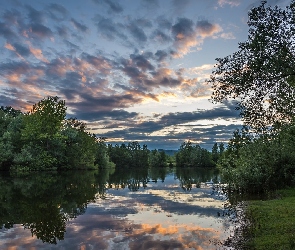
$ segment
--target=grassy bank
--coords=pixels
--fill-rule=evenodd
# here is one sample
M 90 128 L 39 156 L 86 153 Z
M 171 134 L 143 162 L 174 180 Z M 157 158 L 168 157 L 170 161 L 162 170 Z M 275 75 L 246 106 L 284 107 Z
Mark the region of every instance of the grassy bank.
M 250 201 L 246 211 L 246 217 L 250 218 L 251 224 L 249 230 L 250 236 L 250 240 L 247 244 L 246 249 L 269 249 L 295 250 L 295 188 L 291 189 L 286 189 L 278 191 L 275 199 L 262 201 L 263 200 Z

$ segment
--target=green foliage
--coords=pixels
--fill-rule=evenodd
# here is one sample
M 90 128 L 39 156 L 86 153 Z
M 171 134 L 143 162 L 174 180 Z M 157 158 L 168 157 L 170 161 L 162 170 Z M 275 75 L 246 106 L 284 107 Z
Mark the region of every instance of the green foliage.
M 61 160 L 63 163 L 61 168 L 74 169 L 87 169 L 96 167 L 97 157 L 101 153 L 97 151 L 103 149 L 98 147 L 97 138 L 86 131 L 86 124 L 75 119 L 75 118 L 71 118 L 64 121 L 63 129 L 61 130 L 61 135 L 64 141 L 63 154 Z
M 212 159 L 211 153 L 207 150 L 203 148 L 202 148 L 198 145 L 193 146 L 191 142 L 189 140 L 188 142 L 184 142 L 180 147 L 179 151 L 176 154 L 176 166 L 179 167 L 214 167 L 215 165 Z
M 110 162 L 107 153 L 107 148 L 104 140 L 99 140 L 93 135 L 86 131 L 86 124 L 80 121 L 75 118 L 65 119 L 66 113 L 66 109 L 65 102 L 57 97 L 47 97 L 35 104 L 30 112 L 24 114 L 10 107 L 1 107 L 0 112 L 0 169 L 19 171 L 36 171 L 58 169 L 84 169 L 95 168 L 99 164 L 100 167 L 107 166 L 114 166 Z
M 150 150 L 149 159 L 149 166 L 154 167 L 166 167 L 167 165 L 167 156 L 164 151 L 159 151 L 155 149 L 151 151 Z
M 120 146 L 116 144 L 115 146 L 109 145 L 108 148 L 108 153 L 112 162 L 115 163 L 116 167 L 127 167 L 131 168 L 138 167 L 148 167 L 149 163 L 149 151 L 146 145 L 141 146 L 137 141 L 133 141 L 135 142 L 130 142 L 126 147 L 125 143 Z
M 294 220 L 295 206 L 294 208 L 295 200 L 295 189 L 278 190 L 277 195 L 281 199 L 276 199 L 264 201 L 259 200 L 255 201 L 250 201 L 245 214 L 251 223 L 246 232 L 249 239 L 244 249 L 272 249 L 291 250 L 295 249 L 295 237 L 294 230 L 295 224 Z
M 295 184 L 295 165 L 294 167 L 295 157 L 294 149 L 295 141 L 295 124 L 291 125 L 285 125 L 279 133 L 268 135 L 262 135 L 256 138 L 249 135 L 243 134 L 236 132 L 230 142 L 223 158 L 218 164 L 222 174 L 224 181 L 228 182 L 236 188 L 249 193 L 260 193 L 290 185 Z
M 108 149 L 106 143 L 105 144 L 106 138 L 104 137 L 100 137 L 98 140 L 97 144 L 96 157 L 95 164 L 98 165 L 99 168 L 114 168 L 115 166 L 116 165 L 112 162 L 110 162 L 110 159 L 108 153 Z
M 0 110 L 0 170 L 8 170 L 13 161 L 14 154 L 20 151 L 21 146 L 22 146 L 20 138 L 21 134 L 21 130 L 23 127 L 23 115 L 21 112 L 10 107 L 1 107 Z
M 273 7 L 267 5 L 266 1 L 262 1 L 261 5 L 250 10 L 249 15 L 248 24 L 249 28 L 247 41 L 239 43 L 239 50 L 231 55 L 221 58 L 217 58 L 217 64 L 216 68 L 212 73 L 210 83 L 213 84 L 214 91 L 212 97 L 213 102 L 221 102 L 230 98 L 237 98 L 242 117 L 246 125 L 249 125 L 258 131 L 262 131 L 270 125 L 281 124 L 288 123 L 295 115 L 295 83 L 294 79 L 295 71 L 295 42 L 294 38 L 295 34 L 295 1 L 292 0 L 286 9 L 282 9 L 277 6 Z
M 41 147 L 32 143 L 28 144 L 25 144 L 22 149 L 20 153 L 15 155 L 14 158 L 14 162 L 15 164 L 12 169 L 14 171 L 29 171 L 27 170 L 36 171 L 49 170 L 56 169 L 56 159 L 49 154 L 50 153 L 46 151 Z

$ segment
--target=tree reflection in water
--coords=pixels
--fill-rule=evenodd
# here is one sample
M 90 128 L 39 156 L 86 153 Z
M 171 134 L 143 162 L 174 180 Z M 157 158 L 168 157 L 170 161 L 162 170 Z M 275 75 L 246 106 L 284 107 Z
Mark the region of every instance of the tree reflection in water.
M 189 192 L 194 188 L 198 188 L 198 184 L 212 179 L 216 181 L 219 175 L 212 170 L 181 169 L 159 168 L 146 168 L 126 169 L 122 168 L 115 171 L 112 169 L 101 169 L 98 171 L 76 171 L 44 173 L 32 173 L 20 177 L 4 176 L 0 176 L 0 224 L 3 230 L 13 228 L 15 224 L 21 224 L 25 229 L 29 229 L 33 235 L 44 242 L 52 244 L 58 244 L 58 242 L 64 240 L 66 231 L 72 229 L 67 229 L 69 222 L 86 212 L 88 203 L 98 204 L 97 200 L 103 200 L 110 197 L 105 204 L 116 204 L 111 206 L 115 206 L 124 202 L 125 217 L 139 212 L 130 199 L 121 194 L 121 198 L 126 200 L 117 201 L 115 196 L 111 196 L 111 190 L 128 190 L 132 192 L 140 194 L 144 190 L 151 187 L 151 185 L 158 185 L 157 182 L 164 183 L 167 176 L 172 176 L 178 180 L 180 191 Z M 156 208 L 155 204 L 161 204 L 162 208 L 157 208 L 169 217 L 174 213 L 182 214 L 184 213 L 191 214 L 196 212 L 196 209 L 202 209 L 197 205 L 189 204 L 184 208 L 183 203 L 178 203 L 170 199 L 169 189 L 160 191 L 150 189 L 150 194 L 143 194 L 140 199 L 148 206 Z M 115 219 L 102 209 L 102 215 L 98 214 L 92 215 L 101 218 L 98 222 L 103 229 L 103 223 L 111 223 L 115 228 L 122 224 L 122 232 L 129 233 L 133 230 L 142 230 L 142 225 L 133 224 L 133 228 L 125 229 L 126 220 Z M 162 202 L 157 192 L 161 192 L 161 195 L 168 195 Z M 119 214 L 122 212 L 113 208 L 113 214 Z M 218 213 L 211 207 L 208 211 L 214 213 Z M 197 195 L 192 194 L 192 197 L 196 200 Z M 170 211 L 168 215 L 164 210 Z M 148 208 L 146 213 L 150 213 Z

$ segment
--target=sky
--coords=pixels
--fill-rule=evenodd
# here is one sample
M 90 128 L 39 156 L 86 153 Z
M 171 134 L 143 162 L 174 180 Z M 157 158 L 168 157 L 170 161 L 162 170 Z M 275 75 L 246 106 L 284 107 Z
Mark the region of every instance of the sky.
M 210 101 L 212 90 L 207 81 L 216 63 L 215 59 L 229 55 L 238 50 L 238 43 L 246 40 L 248 32 L 247 13 L 251 8 L 260 4 L 257 0 L 80 0 L 0 0 L 0 106 L 11 106 L 24 112 L 29 111 L 33 104 L 48 96 L 57 96 L 66 101 L 67 117 L 74 117 L 85 122 L 90 132 L 107 139 L 107 143 L 118 144 L 135 141 L 147 145 L 149 149 L 178 149 L 182 143 L 188 140 L 210 150 L 214 143 L 227 142 L 235 130 L 241 127 L 242 123 L 233 101 L 215 104 Z M 270 0 L 268 4 L 284 6 L 290 2 L 285 0 Z

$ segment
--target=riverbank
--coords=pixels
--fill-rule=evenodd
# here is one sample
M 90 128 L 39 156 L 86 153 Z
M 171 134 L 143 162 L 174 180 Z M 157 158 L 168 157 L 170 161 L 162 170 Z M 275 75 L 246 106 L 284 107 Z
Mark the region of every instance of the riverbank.
M 246 235 L 250 237 L 248 242 L 247 240 L 245 249 L 254 249 L 258 250 L 267 249 L 295 250 L 295 221 L 294 217 L 295 213 L 295 188 L 286 189 L 277 191 L 275 198 L 270 200 L 257 200 L 249 201 L 246 210 L 246 218 L 250 220 L 250 225 L 247 229 Z

